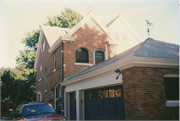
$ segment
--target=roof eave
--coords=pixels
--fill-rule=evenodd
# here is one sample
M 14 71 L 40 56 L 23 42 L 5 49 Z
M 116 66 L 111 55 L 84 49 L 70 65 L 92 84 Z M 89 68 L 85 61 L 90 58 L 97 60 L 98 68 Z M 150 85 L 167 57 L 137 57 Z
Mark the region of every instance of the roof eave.
M 74 83 L 88 78 L 93 77 L 100 74 L 113 70 L 119 69 L 121 70 L 132 67 L 136 66 L 137 67 L 148 67 L 165 68 L 177 68 L 178 70 L 179 66 L 179 59 L 174 59 L 158 58 L 142 57 L 133 56 L 129 56 L 125 58 L 124 59 L 113 63 L 109 65 L 105 66 L 101 68 L 91 72 L 78 77 L 76 77 L 66 81 L 67 82 L 61 82 L 61 85 L 66 85 Z M 118 65 L 120 66 L 117 66 Z
M 51 53 L 53 53 L 61 44 L 61 42 L 71 42 L 75 41 L 76 38 L 74 37 L 60 36 L 53 45 L 49 48 L 48 52 Z

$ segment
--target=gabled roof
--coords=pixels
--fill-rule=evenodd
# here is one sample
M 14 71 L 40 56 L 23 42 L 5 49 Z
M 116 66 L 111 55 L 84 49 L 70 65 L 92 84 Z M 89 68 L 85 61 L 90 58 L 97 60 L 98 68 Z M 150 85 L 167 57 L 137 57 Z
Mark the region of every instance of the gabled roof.
M 44 34 L 50 47 L 51 47 L 60 36 L 64 36 L 69 30 L 70 32 L 70 29 L 64 28 L 55 27 L 47 26 L 41 26 L 40 32 L 38 45 L 37 49 L 35 62 L 34 67 L 35 68 L 37 68 L 38 61 L 39 59 L 39 55 L 41 51 L 41 44 L 43 40 L 42 39 L 43 34 Z
M 84 75 L 99 69 L 117 62 L 122 60 L 126 58 L 139 57 L 149 57 L 153 59 L 154 58 L 170 59 L 174 59 L 179 60 L 179 45 L 167 43 L 165 42 L 159 41 L 149 38 L 147 40 L 139 44 L 124 52 L 114 57 L 90 67 L 86 67 L 86 69 L 82 70 L 81 70 L 77 73 L 75 73 L 72 75 L 64 79 L 64 81 L 69 81 L 74 78 L 83 76 Z
M 64 36 L 66 33 L 70 31 L 70 29 L 64 28 L 55 27 L 47 26 L 43 26 L 41 27 L 44 34 L 45 35 L 50 46 L 51 47 L 54 43 L 60 36 Z
M 71 37 L 76 31 L 86 23 L 89 19 L 93 19 L 99 26 L 103 31 L 109 39 L 109 41 L 110 39 L 109 44 L 113 44 L 117 45 L 116 41 L 118 41 L 116 39 L 108 29 L 106 26 L 101 23 L 93 13 L 91 10 L 78 24 L 73 27 L 71 31 L 68 32 L 65 36 Z
M 123 16 L 124 15 L 119 14 L 121 15 L 119 15 L 116 17 L 110 22 L 105 26 L 108 28 L 110 28 L 112 25 L 117 23 L 120 22 L 125 26 L 126 26 L 126 27 L 137 40 L 139 42 L 143 42 L 144 41 L 132 27 L 126 20 Z

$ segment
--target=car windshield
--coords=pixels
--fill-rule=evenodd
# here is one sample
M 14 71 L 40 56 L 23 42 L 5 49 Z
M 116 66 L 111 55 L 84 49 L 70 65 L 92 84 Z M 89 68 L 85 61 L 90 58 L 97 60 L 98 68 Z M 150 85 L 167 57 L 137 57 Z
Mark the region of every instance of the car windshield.
M 49 104 L 40 104 L 38 105 L 34 105 L 24 106 L 23 112 L 23 116 L 27 116 L 32 115 L 40 114 L 55 113 L 55 111 L 53 107 Z

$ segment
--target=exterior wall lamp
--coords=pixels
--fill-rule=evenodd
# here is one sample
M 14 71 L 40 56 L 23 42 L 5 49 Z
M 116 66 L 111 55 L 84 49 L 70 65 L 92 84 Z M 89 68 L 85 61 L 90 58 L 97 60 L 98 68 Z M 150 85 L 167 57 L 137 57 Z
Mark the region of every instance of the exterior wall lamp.
M 118 75 L 116 78 L 116 80 L 120 77 L 118 76 L 122 73 L 119 69 L 115 71 Z

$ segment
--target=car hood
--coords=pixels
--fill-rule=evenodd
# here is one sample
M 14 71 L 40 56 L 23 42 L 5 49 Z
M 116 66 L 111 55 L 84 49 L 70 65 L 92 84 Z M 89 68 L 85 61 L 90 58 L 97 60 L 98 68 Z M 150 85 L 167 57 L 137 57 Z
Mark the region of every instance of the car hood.
M 42 114 L 27 116 L 25 116 L 24 119 L 29 120 L 39 121 L 46 120 L 51 120 L 60 119 L 64 119 L 65 117 L 56 113 L 52 113 L 50 114 Z

